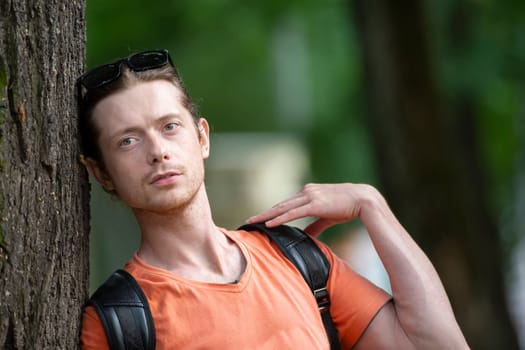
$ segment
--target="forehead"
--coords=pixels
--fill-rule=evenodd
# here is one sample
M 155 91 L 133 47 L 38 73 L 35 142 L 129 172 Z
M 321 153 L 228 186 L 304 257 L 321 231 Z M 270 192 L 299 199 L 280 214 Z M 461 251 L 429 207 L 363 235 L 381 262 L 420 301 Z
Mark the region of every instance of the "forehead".
M 131 86 L 110 95 L 99 101 L 93 110 L 92 116 L 95 123 L 99 128 L 103 129 L 117 123 L 134 122 L 140 119 L 156 118 L 170 114 L 185 115 L 191 118 L 190 113 L 183 104 L 183 96 L 179 88 L 169 81 L 163 80 L 155 80 L 146 82 L 137 82 Z

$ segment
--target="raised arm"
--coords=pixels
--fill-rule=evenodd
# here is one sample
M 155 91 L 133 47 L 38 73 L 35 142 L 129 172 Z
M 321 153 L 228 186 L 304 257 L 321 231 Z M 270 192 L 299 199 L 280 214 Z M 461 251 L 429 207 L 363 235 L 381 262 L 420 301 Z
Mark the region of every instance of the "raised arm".
M 276 226 L 302 217 L 313 217 L 317 219 L 304 230 L 315 237 L 330 226 L 359 218 L 365 226 L 389 276 L 393 295 L 393 303 L 388 304 L 380 311 L 356 345 L 354 349 L 469 349 L 455 318 L 447 296 L 437 273 L 429 260 L 398 221 L 379 192 L 370 185 L 348 184 L 309 184 L 294 196 L 281 202 L 270 209 L 249 219 L 248 222 L 265 222 L 269 226 Z

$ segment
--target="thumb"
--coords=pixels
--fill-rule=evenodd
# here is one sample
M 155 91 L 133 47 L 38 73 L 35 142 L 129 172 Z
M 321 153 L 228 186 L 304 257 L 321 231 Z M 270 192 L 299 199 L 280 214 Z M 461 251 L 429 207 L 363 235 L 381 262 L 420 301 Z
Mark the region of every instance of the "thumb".
M 319 236 L 320 234 L 328 228 L 333 225 L 332 223 L 327 220 L 323 219 L 317 219 L 306 227 L 304 230 L 308 235 L 315 237 Z

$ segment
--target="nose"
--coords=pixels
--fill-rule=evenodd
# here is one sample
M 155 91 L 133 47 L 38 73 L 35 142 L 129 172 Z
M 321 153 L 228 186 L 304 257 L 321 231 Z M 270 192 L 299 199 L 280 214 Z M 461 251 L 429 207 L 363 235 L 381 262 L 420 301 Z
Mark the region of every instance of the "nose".
M 169 147 L 168 149 L 167 145 L 163 141 L 158 138 L 153 137 L 150 141 L 150 146 L 148 160 L 151 164 L 157 163 L 168 160 L 170 159 Z

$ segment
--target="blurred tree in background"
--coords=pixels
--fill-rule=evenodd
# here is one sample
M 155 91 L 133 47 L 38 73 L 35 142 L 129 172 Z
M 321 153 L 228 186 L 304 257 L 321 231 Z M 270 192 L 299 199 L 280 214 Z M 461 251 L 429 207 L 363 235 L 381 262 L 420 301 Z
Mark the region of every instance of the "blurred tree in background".
M 465 56 L 465 69 L 475 62 L 476 54 L 482 56 L 485 52 L 472 52 L 468 45 L 474 40 L 471 27 L 475 19 L 469 17 L 474 9 L 482 12 L 490 9 L 467 3 L 453 3 L 447 8 L 449 18 L 443 25 L 445 33 L 438 33 L 448 45 L 445 53 L 436 47 L 433 58 L 431 54 L 427 17 L 422 2 L 415 0 L 405 0 L 402 5 L 385 0 L 370 1 L 356 0 L 355 6 L 363 49 L 368 118 L 378 160 L 378 170 L 384 191 L 401 220 L 428 254 L 442 277 L 459 321 L 473 349 L 517 349 L 518 345 L 506 305 L 506 300 L 499 235 L 487 192 L 487 165 L 482 153 L 479 131 L 482 127 L 479 109 L 485 104 L 479 100 L 480 91 L 470 84 L 474 76 L 480 83 L 484 80 L 477 75 L 491 74 L 489 65 L 482 64 L 475 73 L 438 78 L 437 70 L 459 56 Z M 446 89 L 442 80 L 448 79 L 452 86 Z M 441 58 L 443 62 L 435 62 L 434 58 Z
M 516 189 L 525 187 L 523 160 L 523 92 L 525 53 L 525 4 L 521 1 L 446 1 L 435 2 L 371 0 L 275 1 L 244 2 L 231 0 L 166 1 L 126 0 L 88 0 L 88 65 L 93 66 L 138 50 L 163 47 L 169 50 L 202 114 L 212 124 L 212 132 L 286 132 L 300 136 L 311 152 L 312 177 L 307 181 L 326 182 L 350 181 L 372 183 L 382 190 L 401 220 L 435 263 L 450 295 L 457 317 L 473 349 L 518 349 L 516 336 L 509 319 L 504 278 L 511 278 L 511 253 L 524 228 L 518 217 L 523 200 Z

